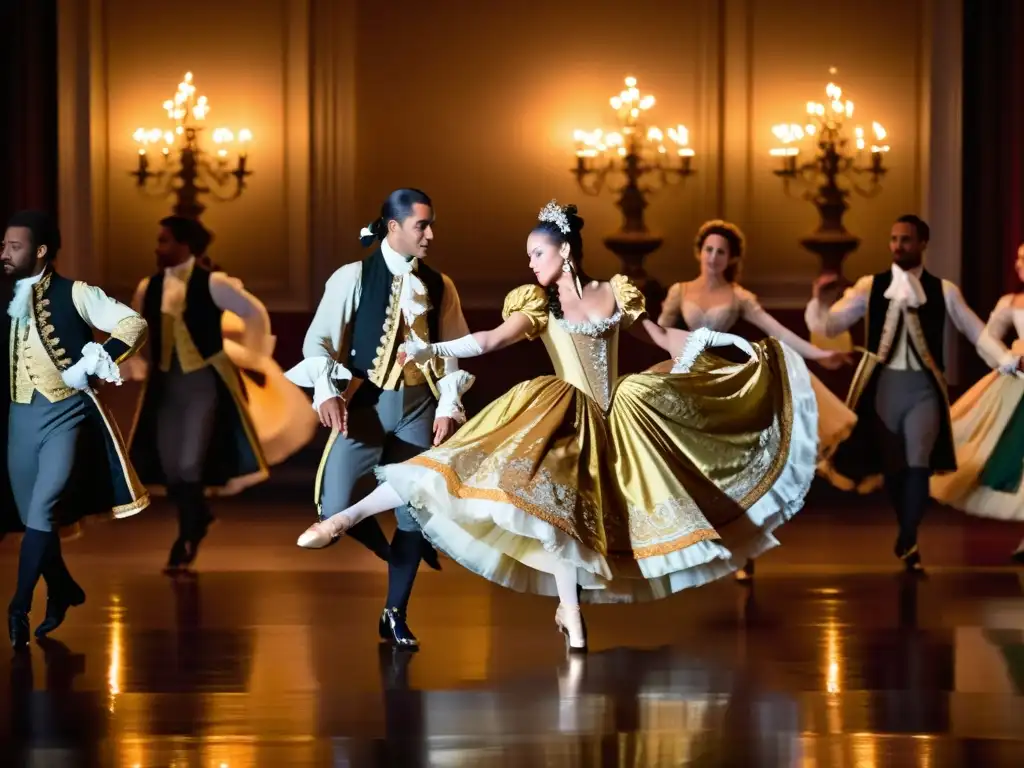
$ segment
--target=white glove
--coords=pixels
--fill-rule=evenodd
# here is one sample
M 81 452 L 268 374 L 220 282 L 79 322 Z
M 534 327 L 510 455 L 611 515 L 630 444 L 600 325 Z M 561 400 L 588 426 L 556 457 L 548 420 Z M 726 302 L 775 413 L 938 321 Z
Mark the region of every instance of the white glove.
M 426 365 L 434 356 L 433 345 L 425 343 L 418 339 L 411 339 L 401 345 L 400 352 L 405 355 L 405 362 L 420 365 Z
M 406 361 L 421 365 L 425 364 L 435 357 L 461 359 L 479 356 L 483 354 L 483 349 L 471 333 L 458 339 L 431 344 L 427 344 L 417 339 L 411 339 L 403 344 L 401 350 L 406 356 Z
M 123 382 L 119 369 L 103 346 L 95 342 L 89 342 L 83 347 L 81 360 L 62 372 L 62 379 L 67 386 L 74 389 L 83 391 L 89 389 L 89 376 L 95 376 L 106 382 L 120 386 Z
M 62 379 L 67 387 L 77 390 L 89 390 L 89 385 L 88 374 L 86 368 L 87 362 L 84 356 L 76 363 L 62 372 Z

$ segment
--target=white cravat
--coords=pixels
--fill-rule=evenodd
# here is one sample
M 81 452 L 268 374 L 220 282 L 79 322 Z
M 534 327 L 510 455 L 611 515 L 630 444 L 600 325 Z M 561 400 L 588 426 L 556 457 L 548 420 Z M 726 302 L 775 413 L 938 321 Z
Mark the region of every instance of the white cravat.
M 884 297 L 900 304 L 905 308 L 916 308 L 926 303 L 927 299 L 919 277 L 924 267 L 917 267 L 911 270 L 905 270 L 894 263 L 891 267 L 892 281 L 884 293 Z
M 33 286 L 39 282 L 47 271 L 43 270 L 39 274 L 29 278 L 23 278 L 16 281 L 15 292 L 7 310 L 9 316 L 16 320 L 29 320 L 32 315 L 31 306 Z
M 413 321 L 428 310 L 429 303 L 426 286 L 416 273 L 417 258 L 408 258 L 395 251 L 385 238 L 381 243 L 381 250 L 389 270 L 396 275 L 403 275 L 399 299 L 399 308 L 402 312 L 407 327 L 412 335 Z
M 195 257 L 191 256 L 186 261 L 176 266 L 165 268 L 164 273 L 164 281 L 161 299 L 161 313 L 178 317 L 184 312 L 187 286 L 186 279 L 195 262 Z
M 892 282 L 885 292 L 884 297 L 898 304 L 902 310 L 909 308 L 915 309 L 925 304 L 927 299 L 919 279 L 924 267 L 917 267 L 911 270 L 905 270 L 895 264 L 891 264 Z M 906 316 L 904 316 L 899 335 L 894 341 L 893 350 L 890 360 L 889 367 L 895 370 L 919 370 L 920 366 L 915 356 L 911 353 Z

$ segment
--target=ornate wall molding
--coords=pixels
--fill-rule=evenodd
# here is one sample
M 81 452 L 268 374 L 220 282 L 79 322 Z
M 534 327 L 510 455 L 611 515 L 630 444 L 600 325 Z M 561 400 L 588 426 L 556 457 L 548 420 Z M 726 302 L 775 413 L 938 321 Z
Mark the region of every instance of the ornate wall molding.
M 107 45 L 110 15 L 117 9 L 107 0 L 60 0 L 58 19 L 58 88 L 61 102 L 58 116 L 59 176 L 59 212 L 65 245 L 62 251 L 63 272 L 95 282 L 122 297 L 131 294 L 135 280 L 108 257 L 110 233 L 110 178 L 118 178 L 109 168 Z M 247 279 L 245 274 L 237 275 L 275 311 L 306 311 L 311 303 L 310 144 L 310 45 L 311 39 L 310 0 L 279 0 L 284 54 L 282 61 L 284 186 L 281 197 L 288 250 L 286 280 Z M 140 252 L 147 253 L 149 242 L 139 244 Z M 131 183 L 125 168 L 125 184 Z
M 327 278 L 340 266 L 359 257 L 358 231 L 366 222 L 361 221 L 356 206 L 356 56 L 357 34 L 355 0 L 311 0 L 310 78 L 311 92 L 311 223 L 310 234 L 312 306 L 318 301 Z
M 61 270 L 68 276 L 98 282 L 104 277 L 102 255 L 105 251 L 107 126 L 105 102 L 106 82 L 105 76 L 103 8 L 102 0 L 60 0 L 58 7 L 58 149 L 60 156 L 58 167 L 58 215 L 62 232 Z

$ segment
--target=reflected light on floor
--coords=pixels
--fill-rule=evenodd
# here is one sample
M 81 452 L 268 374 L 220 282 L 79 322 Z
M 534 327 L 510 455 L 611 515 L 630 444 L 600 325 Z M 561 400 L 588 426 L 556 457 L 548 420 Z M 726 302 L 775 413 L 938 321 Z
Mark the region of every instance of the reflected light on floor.
M 110 616 L 110 630 L 108 676 L 108 689 L 109 693 L 108 710 L 112 715 L 115 711 L 117 697 L 121 692 L 121 681 L 123 658 L 123 616 L 124 612 L 119 594 L 114 594 L 109 612 Z

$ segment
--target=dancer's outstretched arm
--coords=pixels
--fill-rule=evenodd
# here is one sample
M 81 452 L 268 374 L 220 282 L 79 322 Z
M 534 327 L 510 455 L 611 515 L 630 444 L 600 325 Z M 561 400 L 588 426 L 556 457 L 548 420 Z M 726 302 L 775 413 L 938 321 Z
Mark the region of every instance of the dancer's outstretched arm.
M 630 335 L 644 342 L 656 345 L 674 357 L 683 349 L 691 332 L 680 329 L 663 327 L 644 315 L 640 320 L 630 325 L 627 330 Z
M 978 353 L 989 366 L 1005 374 L 1018 373 L 1024 363 L 1024 358 L 1015 355 L 1002 343 L 1013 323 L 1013 305 L 1014 295 L 1010 294 L 1001 298 L 992 312 L 984 328 L 978 336 L 975 346 Z
M 398 362 L 403 366 L 408 360 L 420 365 L 425 364 L 435 357 L 463 359 L 478 356 L 504 348 L 526 339 L 533 327 L 533 321 L 523 312 L 513 312 L 502 324 L 492 330 L 475 332 L 454 340 L 429 344 L 416 340 L 406 342 L 399 353 Z

